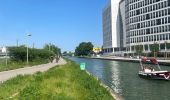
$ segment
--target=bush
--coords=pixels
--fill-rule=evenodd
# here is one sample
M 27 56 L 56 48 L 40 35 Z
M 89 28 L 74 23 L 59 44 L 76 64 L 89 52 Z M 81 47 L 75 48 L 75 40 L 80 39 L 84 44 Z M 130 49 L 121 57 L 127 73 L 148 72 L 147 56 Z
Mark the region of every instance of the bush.
M 44 49 L 32 49 L 30 48 L 28 49 L 29 55 L 28 57 L 30 61 L 32 61 L 38 59 L 50 59 L 51 56 L 55 56 L 56 55 L 52 52 Z M 9 55 L 12 60 L 19 61 L 26 61 L 27 57 L 27 47 L 23 46 L 19 46 L 21 47 L 10 47 L 9 50 Z

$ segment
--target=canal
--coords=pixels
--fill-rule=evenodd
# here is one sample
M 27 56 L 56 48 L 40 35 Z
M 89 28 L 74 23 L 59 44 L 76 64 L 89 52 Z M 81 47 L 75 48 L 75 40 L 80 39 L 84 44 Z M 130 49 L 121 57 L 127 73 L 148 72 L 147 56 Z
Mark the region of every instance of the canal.
M 72 57 L 68 59 L 70 59 L 78 63 L 79 64 L 83 62 L 86 63 L 86 70 L 92 74 L 97 77 L 105 84 L 110 87 L 117 93 L 127 100 L 170 100 L 170 81 L 165 81 L 151 80 L 143 79 L 138 77 L 138 72 L 140 69 L 139 64 L 137 63 L 124 62 L 114 61 L 104 60 L 94 59 L 78 58 Z M 166 66 L 161 66 L 162 69 L 170 70 L 170 67 Z

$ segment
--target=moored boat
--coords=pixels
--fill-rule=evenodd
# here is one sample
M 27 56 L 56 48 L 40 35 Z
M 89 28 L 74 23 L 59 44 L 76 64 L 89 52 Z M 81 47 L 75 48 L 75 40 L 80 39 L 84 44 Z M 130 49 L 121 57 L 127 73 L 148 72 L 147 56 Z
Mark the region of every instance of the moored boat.
M 141 57 L 140 65 L 141 67 L 141 71 L 139 71 L 138 75 L 143 78 L 153 79 L 162 80 L 170 80 L 170 72 L 166 70 L 161 70 L 160 65 L 159 67 L 158 61 L 154 58 L 148 58 L 144 57 L 142 59 Z M 148 64 L 148 63 L 152 63 L 152 66 Z M 156 70 L 157 67 L 158 70 Z

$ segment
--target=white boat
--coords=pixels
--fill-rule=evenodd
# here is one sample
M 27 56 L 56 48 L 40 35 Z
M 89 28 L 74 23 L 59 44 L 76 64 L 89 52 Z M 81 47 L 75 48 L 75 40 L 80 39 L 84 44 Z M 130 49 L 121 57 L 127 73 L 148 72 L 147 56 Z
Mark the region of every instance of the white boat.
M 170 72 L 166 70 L 161 70 L 160 65 L 159 67 L 158 61 L 154 58 L 149 58 L 143 57 L 145 58 L 141 58 L 140 64 L 141 68 L 141 71 L 139 71 L 138 75 L 143 78 L 153 79 L 162 80 L 170 80 Z M 154 64 L 151 66 L 148 64 L 144 64 L 146 63 L 150 63 Z M 158 70 L 154 70 L 156 69 L 156 66 Z

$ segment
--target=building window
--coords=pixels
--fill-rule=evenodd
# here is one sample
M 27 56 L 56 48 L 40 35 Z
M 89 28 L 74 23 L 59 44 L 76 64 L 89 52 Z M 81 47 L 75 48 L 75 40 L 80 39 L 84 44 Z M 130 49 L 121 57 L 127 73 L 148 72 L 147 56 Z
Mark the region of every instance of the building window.
M 145 51 L 148 51 L 148 45 L 144 45 Z
M 160 25 L 161 23 L 161 19 L 157 19 L 156 21 L 157 25 Z
M 167 24 L 167 17 L 165 17 L 165 24 Z
M 153 28 L 150 29 L 151 34 L 153 34 Z
M 170 15 L 170 8 L 168 8 L 168 15 Z M 169 2 L 170 2 L 170 1 L 169 0 Z
M 156 41 L 156 35 L 154 35 L 154 41 Z
M 165 32 L 169 31 L 167 30 L 167 26 L 164 26 Z
M 167 9 L 165 9 L 165 17 L 167 14 Z
M 164 25 L 163 27 L 162 25 L 161 30 L 160 32 L 164 32 Z
M 160 36 L 160 40 L 162 40 L 163 39 L 161 34 Z
M 156 2 L 159 2 L 161 0 L 156 0 Z
M 164 18 L 162 18 L 162 24 L 164 24 Z
M 161 40 L 160 39 L 159 35 L 157 35 L 157 41 Z
M 166 40 L 168 40 L 168 34 L 166 34 Z
M 150 17 L 148 13 L 146 16 L 146 20 L 150 19 Z
M 162 16 L 166 15 L 165 14 L 163 9 L 162 12 Z
M 158 12 L 156 12 L 156 17 L 158 17 Z

